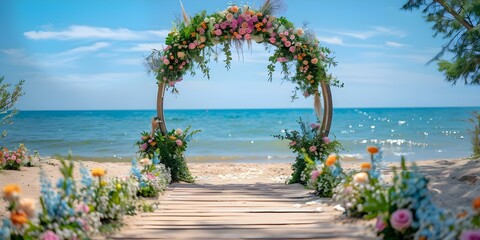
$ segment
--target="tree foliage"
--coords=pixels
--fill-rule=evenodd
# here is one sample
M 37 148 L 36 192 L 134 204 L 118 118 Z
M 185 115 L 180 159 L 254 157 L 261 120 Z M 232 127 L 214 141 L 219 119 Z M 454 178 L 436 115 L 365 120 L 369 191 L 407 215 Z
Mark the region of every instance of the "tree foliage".
M 444 73 L 446 80 L 455 84 L 460 80 L 467 84 L 471 84 L 480 85 L 480 28 L 479 24 L 480 20 L 480 0 L 408 0 L 402 7 L 403 10 L 412 10 L 422 8 L 426 22 L 433 23 L 432 29 L 435 31 L 434 37 L 441 35 L 448 41 L 442 46 L 442 50 L 429 62 L 438 61 L 439 71 Z M 450 60 L 441 59 L 447 53 L 448 56 L 453 55 Z
M 22 95 L 23 95 L 22 88 L 24 80 L 19 81 L 14 87 L 12 92 L 8 91 L 11 84 L 3 83 L 5 77 L 1 76 L 0 79 L 0 98 L 1 96 L 0 103 L 0 125 L 5 124 L 11 124 L 12 122 L 10 119 L 19 111 L 16 109 L 11 110 L 15 104 Z M 0 133 L 0 139 L 6 136 L 6 132 L 5 130 Z

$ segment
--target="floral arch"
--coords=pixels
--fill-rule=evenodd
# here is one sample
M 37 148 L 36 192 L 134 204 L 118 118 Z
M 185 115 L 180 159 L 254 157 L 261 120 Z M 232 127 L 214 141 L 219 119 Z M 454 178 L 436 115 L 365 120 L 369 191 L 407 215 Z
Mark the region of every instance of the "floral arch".
M 226 57 L 224 61 L 228 70 L 232 59 L 231 46 L 240 51 L 245 44 L 251 47 L 252 41 L 262 43 L 267 47 L 277 47 L 270 59 L 270 63 L 267 67 L 271 82 L 276 63 L 280 63 L 284 79 L 296 84 L 292 99 L 296 98 L 299 91 L 306 97 L 313 95 L 314 99 L 314 110 L 321 124 L 320 130 L 326 137 L 329 133 L 332 116 L 332 102 L 330 85 L 338 86 L 339 82 L 326 71 L 329 67 L 336 64 L 330 54 L 330 49 L 321 46 L 313 33 L 296 27 L 284 17 L 274 17 L 274 10 L 280 8 L 277 1 L 266 0 L 264 4 L 257 10 L 247 5 L 243 6 L 231 5 L 222 11 L 208 15 L 203 11 L 189 18 L 185 12 L 182 4 L 183 21 L 175 24 L 165 41 L 166 47 L 161 50 L 154 50 L 147 60 L 151 72 L 155 73 L 158 85 L 157 106 L 157 123 L 154 127 L 159 128 L 165 135 L 167 131 L 163 108 L 165 90 L 169 90 L 173 93 L 178 93 L 175 84 L 183 80 L 183 76 L 189 71 L 193 76 L 195 67 L 200 68 L 206 78 L 210 78 L 209 69 L 207 65 L 211 59 L 218 60 L 217 51 L 220 47 Z M 323 112 L 320 96 L 320 90 L 323 96 Z

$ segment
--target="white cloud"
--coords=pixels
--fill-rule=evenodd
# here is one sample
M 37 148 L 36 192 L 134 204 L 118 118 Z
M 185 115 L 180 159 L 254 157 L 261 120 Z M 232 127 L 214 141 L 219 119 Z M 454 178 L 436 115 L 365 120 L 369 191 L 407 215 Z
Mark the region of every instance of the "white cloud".
M 360 31 L 342 31 L 327 29 L 319 29 L 319 31 L 322 31 L 336 34 L 350 37 L 362 40 L 366 40 L 376 36 L 383 35 L 387 36 L 404 37 L 407 35 L 402 31 L 390 28 L 379 26 L 374 26 L 369 28 L 373 29 L 374 30 Z
M 336 37 L 319 37 L 321 36 L 317 37 L 321 44 L 323 42 L 336 45 L 344 45 L 343 40 L 341 38 L 334 36 Z
M 129 51 L 147 52 L 151 52 L 154 49 L 159 50 L 163 49 L 165 46 L 166 45 L 162 42 L 158 42 L 160 43 L 142 43 L 128 49 L 126 50 Z
M 68 29 L 60 31 L 29 31 L 24 33 L 24 36 L 29 39 L 38 40 L 52 39 L 57 40 L 91 39 L 101 39 L 118 40 L 122 41 L 127 40 L 149 40 L 155 39 L 161 37 L 166 37 L 169 31 L 167 30 L 162 30 L 158 31 L 154 30 L 142 31 L 135 31 L 125 28 L 120 28 L 114 29 L 101 27 L 78 25 L 71 25 Z
M 398 48 L 399 47 L 403 47 L 407 45 L 399 43 L 398 42 L 390 41 L 385 41 L 385 45 L 390 47 L 394 47 Z
M 59 53 L 58 55 L 64 55 L 77 54 L 90 52 L 94 52 L 99 50 L 110 46 L 110 44 L 106 42 L 99 42 L 92 44 L 93 45 L 79 47 Z

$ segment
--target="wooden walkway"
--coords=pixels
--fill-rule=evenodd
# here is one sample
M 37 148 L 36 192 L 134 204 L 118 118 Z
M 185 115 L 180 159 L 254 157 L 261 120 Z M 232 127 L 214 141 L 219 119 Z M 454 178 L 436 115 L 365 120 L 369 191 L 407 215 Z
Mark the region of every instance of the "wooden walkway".
M 110 238 L 115 239 L 243 239 L 247 238 L 256 239 L 372 239 L 364 225 L 341 224 L 334 219 L 341 214 L 317 197 L 310 194 L 299 185 L 288 185 L 271 183 L 267 184 L 229 184 L 225 185 L 193 184 L 182 184 L 173 184 L 160 199 L 160 206 L 155 212 L 142 214 L 131 219 L 127 222 L 128 226 L 117 235 Z

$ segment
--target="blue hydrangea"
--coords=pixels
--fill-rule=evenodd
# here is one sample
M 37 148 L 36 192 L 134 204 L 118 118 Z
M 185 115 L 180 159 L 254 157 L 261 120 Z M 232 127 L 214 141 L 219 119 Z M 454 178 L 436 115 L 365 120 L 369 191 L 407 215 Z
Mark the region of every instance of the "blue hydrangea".
M 10 220 L 8 218 L 4 218 L 2 222 L 2 226 L 0 228 L 0 240 L 6 239 L 10 239 L 11 227 L 12 227 L 11 224 Z

